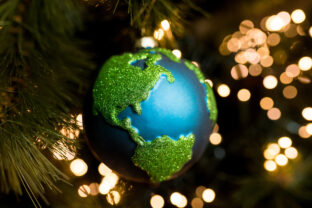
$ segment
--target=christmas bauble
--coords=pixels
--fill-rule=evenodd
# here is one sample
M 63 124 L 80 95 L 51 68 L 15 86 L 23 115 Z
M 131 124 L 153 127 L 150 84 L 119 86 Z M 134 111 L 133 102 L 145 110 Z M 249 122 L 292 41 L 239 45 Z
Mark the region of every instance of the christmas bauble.
M 120 175 L 134 181 L 160 182 L 178 175 L 199 159 L 204 151 L 217 116 L 217 110 L 212 88 L 204 81 L 204 77 L 198 68 L 189 61 L 177 58 L 169 50 L 161 49 L 147 49 L 134 53 L 126 53 L 122 55 L 111 57 L 104 65 L 100 71 L 93 87 L 91 95 L 85 108 L 84 119 L 84 125 L 90 147 L 95 156 Z

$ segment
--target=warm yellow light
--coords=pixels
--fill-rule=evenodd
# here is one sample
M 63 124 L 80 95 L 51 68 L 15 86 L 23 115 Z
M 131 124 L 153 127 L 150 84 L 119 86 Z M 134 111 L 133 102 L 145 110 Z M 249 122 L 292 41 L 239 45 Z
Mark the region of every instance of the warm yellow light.
M 184 208 L 182 207 L 186 207 L 187 203 L 187 200 L 185 196 L 180 193 L 176 192 L 175 192 L 171 194 L 170 199 L 171 203 L 176 206 L 179 207 Z
M 288 137 L 281 137 L 278 139 L 278 143 L 281 148 L 287 148 L 291 146 L 292 144 L 292 140 Z
M 99 175 L 105 176 L 110 175 L 112 172 L 112 170 L 103 163 L 100 163 L 99 167 L 98 165 L 98 172 L 101 174 Z
M 309 121 L 311 121 L 312 119 L 312 107 L 307 107 L 302 110 L 302 114 L 303 118 L 304 118 Z
M 259 54 L 261 58 L 263 58 L 267 56 L 269 56 L 270 52 L 270 51 L 267 46 L 263 46 L 265 47 L 259 47 L 261 48 L 257 49 L 257 53 Z
M 304 21 L 306 17 L 304 11 L 300 9 L 298 9 L 294 10 L 291 14 L 291 18 L 293 22 L 298 24 L 303 22 Z
M 224 84 L 222 84 L 218 86 L 217 90 L 218 94 L 222 97 L 226 97 L 229 96 L 230 92 L 230 87 L 229 89 L 228 85 Z
M 246 66 L 241 64 L 236 64 L 238 65 L 233 66 L 231 70 L 231 74 L 232 78 L 236 80 L 247 77 L 248 75 L 248 70 Z
M 118 204 L 120 201 L 121 197 L 118 191 L 111 191 L 108 195 L 107 193 L 106 199 L 109 204 L 114 205 Z
M 178 58 L 181 58 L 182 57 L 182 53 L 179 49 L 175 49 L 171 52 Z
M 274 105 L 274 100 L 273 102 L 272 98 L 269 97 L 265 97 L 261 99 L 260 102 L 260 106 L 262 109 L 267 110 L 271 109 Z
M 275 156 L 280 152 L 280 148 L 278 144 L 274 143 L 272 143 L 268 145 L 267 148 L 269 154 Z
M 274 107 L 276 108 L 272 108 L 267 111 L 267 115 L 270 120 L 278 120 L 281 116 L 281 112 L 278 108 Z
M 218 133 L 212 133 L 209 138 L 210 143 L 214 145 L 216 145 L 220 144 L 222 140 L 222 136 Z
M 292 147 L 290 147 L 286 149 L 285 152 L 286 157 L 288 157 L 290 159 L 295 159 L 298 155 L 298 150 L 297 152 L 296 148 Z
M 289 85 L 291 86 L 286 86 L 283 90 L 283 94 L 285 98 L 290 99 L 292 99 L 296 97 L 297 95 L 297 88 L 293 86 Z
M 254 29 L 249 30 L 246 35 L 247 39 L 253 39 L 251 40 L 255 42 L 254 43 L 255 45 L 259 45 L 259 46 L 265 43 L 267 38 L 266 34 L 261 30 L 257 28 L 252 28 Z
M 210 203 L 214 201 L 216 195 L 215 194 L 214 190 L 209 188 L 203 191 L 205 192 L 202 193 L 202 197 L 205 202 Z
M 254 23 L 250 20 L 245 20 L 241 22 L 239 26 L 239 29 L 242 34 L 245 34 L 250 30 L 254 28 Z
M 310 135 L 312 135 L 312 123 L 310 123 L 306 125 L 306 132 Z
M 209 87 L 213 87 L 213 83 L 212 80 L 208 79 L 206 79 L 205 82 L 206 82 L 211 86 Z
M 291 20 L 291 17 L 289 13 L 285 11 L 281 11 L 283 12 L 280 12 L 276 15 L 279 16 L 283 21 L 283 25 L 285 26 L 289 24 Z
M 198 68 L 200 68 L 200 66 L 198 62 L 194 61 L 191 62 Z
M 262 67 L 258 64 L 251 64 L 249 67 L 249 74 L 252 76 L 259 76 L 262 72 Z
M 154 32 L 154 38 L 158 40 L 161 40 L 164 36 L 164 30 L 160 29 L 156 30 Z
M 104 177 L 101 182 L 99 188 L 99 192 L 104 195 L 108 193 L 111 189 L 115 187 L 119 179 L 119 178 L 116 174 L 112 172 L 112 173 Z
M 169 24 L 168 20 L 164 20 L 161 22 L 161 26 L 163 30 L 168 31 L 170 28 L 170 22 Z
M 53 145 L 52 149 L 53 157 L 58 160 L 67 160 L 69 161 L 74 159 L 76 155 L 76 151 L 64 145 L 65 144 L 61 142 L 57 142 L 57 143 Z
M 309 29 L 309 34 L 311 38 L 312 36 L 312 25 Z
M 268 67 L 272 66 L 272 65 L 274 61 L 272 56 L 264 56 L 266 57 L 262 57 L 260 61 L 260 64 L 264 67 Z
M 306 57 L 303 57 L 299 60 L 298 65 L 301 70 L 304 71 L 310 70 L 312 66 L 312 59 L 310 57 L 304 56 Z
M 151 207 L 154 208 L 162 208 L 164 206 L 165 202 L 162 196 L 158 195 L 153 195 L 150 200 Z
M 273 89 L 277 86 L 278 82 L 277 78 L 276 77 L 272 75 L 267 75 L 269 76 L 264 77 L 263 82 L 264 87 L 268 89 Z
M 283 72 L 282 74 L 281 72 L 280 79 L 281 83 L 286 84 L 290 84 L 293 80 L 293 78 L 288 76 L 286 73 L 287 72 Z
M 272 171 L 276 170 L 277 166 L 275 162 L 271 160 L 266 160 L 264 163 L 264 168 L 268 171 L 272 172 Z
M 90 189 L 88 185 L 81 185 L 78 189 L 78 195 L 83 198 L 87 197 L 90 193 Z
M 153 37 L 149 36 L 145 36 L 147 37 L 143 37 L 138 41 L 137 45 L 140 47 L 147 48 L 153 48 L 157 46 L 158 44 L 156 40 Z
M 259 63 L 261 58 L 260 56 L 255 49 L 250 48 L 246 50 L 244 54 L 246 58 L 250 64 L 255 64 Z
M 193 198 L 191 202 L 191 204 L 192 208 L 203 208 L 204 204 L 204 203 L 200 198 L 196 197 L 197 198 Z
M 77 176 L 81 176 L 85 175 L 88 170 L 88 167 L 86 163 L 81 159 L 76 159 L 72 161 L 70 165 L 70 168 L 73 174 Z
M 76 129 L 64 128 L 63 127 L 60 131 L 60 133 L 66 137 L 68 137 L 70 139 L 76 139 L 79 135 L 80 131 Z
M 287 76 L 292 78 L 296 77 L 300 74 L 300 70 L 298 66 L 296 64 L 292 64 L 288 66 L 287 67 L 285 71 Z
M 198 197 L 201 197 L 203 192 L 204 192 L 205 189 L 206 191 L 206 187 L 202 186 L 198 186 L 195 191 L 195 192 Z
M 306 130 L 306 126 L 301 126 L 298 130 L 298 134 L 301 138 L 306 139 L 310 137 L 311 136 Z
M 273 46 L 275 46 L 279 44 L 281 39 L 279 34 L 277 33 L 273 33 L 269 35 L 267 39 L 267 41 L 268 45 Z
M 237 52 L 241 47 L 241 43 L 239 39 L 237 38 L 231 38 L 227 43 L 227 47 L 229 51 L 233 52 Z
M 247 89 L 242 89 L 238 91 L 237 96 L 240 101 L 245 102 L 249 100 L 251 96 L 251 94 L 249 90 Z
M 285 166 L 288 162 L 288 161 L 287 157 L 283 154 L 280 154 L 275 157 L 275 161 L 277 164 L 277 165 L 281 166 Z
M 92 183 L 89 185 L 90 191 L 90 195 L 94 196 L 98 194 L 99 192 L 99 184 L 97 183 Z
M 263 153 L 265 159 L 271 160 L 269 159 L 274 159 L 275 155 L 271 153 L 270 149 L 266 149 Z
M 266 20 L 266 28 L 270 31 L 278 31 L 280 30 L 285 26 L 284 23 L 283 19 L 279 16 L 275 15 L 271 16 Z

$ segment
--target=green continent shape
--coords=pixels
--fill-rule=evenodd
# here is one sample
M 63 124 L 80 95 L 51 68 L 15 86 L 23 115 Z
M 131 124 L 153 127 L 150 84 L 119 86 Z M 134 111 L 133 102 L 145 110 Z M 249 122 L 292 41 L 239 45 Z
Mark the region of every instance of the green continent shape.
M 142 145 L 138 145 L 132 158 L 133 163 L 139 167 L 143 170 L 147 172 L 150 177 L 152 182 L 160 182 L 169 178 L 175 173 L 177 173 L 184 165 L 187 162 L 191 159 L 192 155 L 192 150 L 195 140 L 195 136 L 191 133 L 188 137 L 181 136 L 176 142 L 165 135 L 159 138 L 154 139 L 150 142 L 146 142 Z
M 99 112 L 110 124 L 127 129 L 131 137 L 137 144 L 141 145 L 146 141 L 131 127 L 131 123 L 129 119 L 119 120 L 117 116 L 120 113 L 130 105 L 136 113 L 141 114 L 141 107 L 140 103 L 147 98 L 151 90 L 159 79 L 162 73 L 167 76 L 167 79 L 171 84 L 174 80 L 173 75 L 166 69 L 159 65 L 155 65 L 156 61 L 161 60 L 161 55 L 157 53 L 151 54 L 150 51 L 157 51 L 152 49 L 150 50 L 145 50 L 134 54 L 128 53 L 118 56 L 111 57 L 103 66 L 94 85 L 93 92 L 94 104 L 93 111 L 96 116 Z M 140 67 L 131 65 L 134 61 L 145 59 L 146 67 L 143 71 Z
M 184 61 L 184 62 L 187 67 L 195 73 L 198 79 L 201 83 L 206 85 L 207 93 L 206 91 L 207 102 L 207 106 L 209 110 L 210 114 L 210 119 L 215 123 L 216 123 L 218 111 L 217 112 L 217 107 L 216 102 L 213 91 L 211 87 L 208 83 L 205 82 L 205 78 L 200 69 L 197 67 L 191 62 L 187 60 Z

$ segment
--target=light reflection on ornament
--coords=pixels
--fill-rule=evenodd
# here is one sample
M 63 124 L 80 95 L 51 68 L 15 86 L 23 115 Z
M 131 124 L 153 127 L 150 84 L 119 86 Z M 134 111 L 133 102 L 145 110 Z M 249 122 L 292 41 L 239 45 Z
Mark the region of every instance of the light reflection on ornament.
M 231 70 L 231 75 L 233 79 L 238 80 L 244 78 L 248 76 L 248 70 L 246 66 L 241 64 L 236 64 L 238 65 L 233 66 Z
M 176 49 L 172 50 L 172 52 L 177 58 L 181 58 L 182 57 L 182 53 L 179 49 Z

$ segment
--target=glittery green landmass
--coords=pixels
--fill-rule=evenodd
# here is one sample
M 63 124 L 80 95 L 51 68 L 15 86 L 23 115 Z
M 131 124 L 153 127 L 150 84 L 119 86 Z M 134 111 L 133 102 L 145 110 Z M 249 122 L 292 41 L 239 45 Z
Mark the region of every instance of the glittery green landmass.
M 150 142 L 145 142 L 142 146 L 138 145 L 133 156 L 132 155 L 132 160 L 135 165 L 139 167 L 143 170 L 147 172 L 153 182 L 160 182 L 169 178 L 175 173 L 179 171 L 184 165 L 187 162 L 191 159 L 192 155 L 192 148 L 196 137 L 192 134 L 186 137 L 182 136 L 176 141 L 172 140 L 167 136 L 162 136 L 161 138 L 157 138 Z
M 218 115 L 216 102 L 213 91 L 211 87 L 208 83 L 205 82 L 205 78 L 204 76 L 198 67 L 197 67 L 191 62 L 187 60 L 184 61 L 184 62 L 187 67 L 194 72 L 201 83 L 206 85 L 207 93 L 206 91 L 207 101 L 207 106 L 209 110 L 210 114 L 210 119 L 215 122 L 216 122 L 217 118 L 217 113 Z
M 146 49 L 143 51 L 150 51 L 148 52 L 152 51 L 160 53 L 166 56 L 171 60 L 178 63 L 182 61 L 174 55 L 170 50 L 161 48 L 154 48 L 152 49 Z
M 113 125 L 119 126 L 127 130 L 130 134 L 132 138 L 137 144 L 141 145 L 145 142 L 143 138 L 137 134 L 131 126 L 130 119 L 119 120 L 117 116 L 120 113 L 130 105 L 136 113 L 141 114 L 141 108 L 140 103 L 147 98 L 151 90 L 159 79 L 162 73 L 167 76 L 167 79 L 171 84 L 174 80 L 174 78 L 168 70 L 159 65 L 155 65 L 156 61 L 161 59 L 161 54 L 150 54 L 149 51 L 142 51 L 134 54 L 126 53 L 120 56 L 113 56 L 106 62 L 102 68 L 94 85 L 93 91 L 94 105 L 93 113 L 95 114 L 101 113 L 107 122 Z M 141 59 L 146 59 L 145 63 L 147 66 L 143 70 L 139 67 L 130 64 Z

